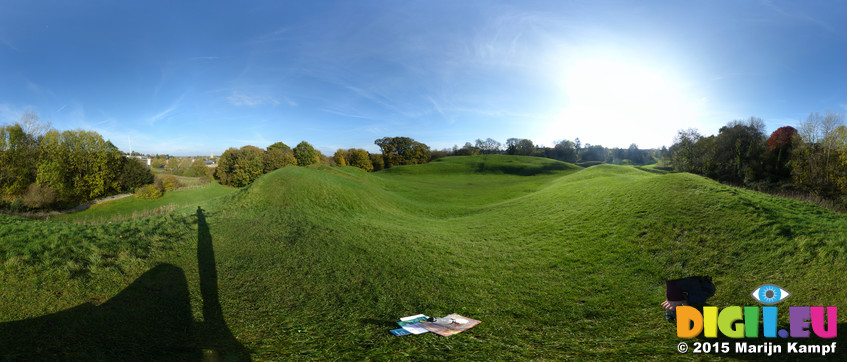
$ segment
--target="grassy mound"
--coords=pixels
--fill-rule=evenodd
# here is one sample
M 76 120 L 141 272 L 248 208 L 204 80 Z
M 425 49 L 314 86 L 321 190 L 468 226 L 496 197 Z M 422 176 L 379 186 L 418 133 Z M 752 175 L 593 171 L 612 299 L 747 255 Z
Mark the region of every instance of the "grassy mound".
M 418 165 L 410 165 L 395 167 L 385 170 L 385 174 L 439 175 L 450 174 L 489 174 L 531 176 L 542 174 L 549 174 L 565 170 L 574 170 L 580 168 L 571 164 L 546 158 L 498 155 L 482 155 L 480 156 L 458 156 L 438 159 L 424 166 Z
M 148 267 L 165 262 L 185 270 L 194 319 L 206 319 L 206 298 L 195 245 L 207 239 L 213 247 L 216 270 L 215 299 L 233 336 L 257 358 L 305 357 L 309 358 L 418 357 L 440 359 L 447 357 L 476 359 L 665 358 L 678 356 L 674 326 L 665 322 L 659 304 L 664 299 L 663 280 L 691 275 L 712 275 L 719 290 L 710 302 L 716 306 L 755 305 L 748 294 L 761 283 L 774 283 L 793 293 L 791 305 L 842 305 L 847 299 L 842 287 L 847 278 L 836 272 L 847 266 L 847 217 L 812 205 L 729 187 L 689 174 L 656 174 L 625 166 L 599 165 L 584 169 L 560 162 L 537 158 L 491 155 L 471 157 L 451 157 L 426 165 L 402 166 L 372 175 L 351 167 L 284 168 L 266 175 L 242 191 L 206 202 L 200 212 L 176 211 L 169 217 L 182 220 L 174 250 L 147 257 Z M 97 291 L 58 296 L 12 289 L 35 283 L 22 271 L 1 275 L 11 286 L 0 287 L 0 296 L 16 296 L 0 310 L 6 321 L 54 312 L 93 298 L 109 298 L 131 283 L 94 275 L 79 286 L 98 286 Z M 388 332 L 399 317 L 418 313 L 439 316 L 455 312 L 484 322 L 470 331 L 446 339 L 431 334 L 393 338 Z M 53 224 L 31 222 L 20 233 L 35 232 Z M 196 333 L 192 346 L 203 346 L 205 333 Z M 142 273 L 135 269 L 124 278 L 131 281 Z M 41 307 L 20 309 L 27 303 Z

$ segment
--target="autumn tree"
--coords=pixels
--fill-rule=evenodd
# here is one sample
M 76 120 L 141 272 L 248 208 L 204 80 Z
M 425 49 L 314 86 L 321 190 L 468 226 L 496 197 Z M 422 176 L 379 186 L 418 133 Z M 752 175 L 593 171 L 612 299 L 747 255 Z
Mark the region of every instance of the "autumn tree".
M 843 177 L 844 170 L 841 166 L 840 156 L 844 150 L 843 132 L 844 122 L 844 113 L 829 111 L 822 115 L 813 111 L 800 126 L 798 130 L 799 138 L 795 139 L 791 162 L 792 175 L 797 185 L 807 190 L 829 197 L 834 197 L 840 194 L 839 180 Z
M 385 167 L 384 160 L 384 156 L 380 154 L 370 154 L 367 156 L 369 156 L 373 169 L 374 172 L 383 170 Z
M 695 129 L 679 130 L 669 151 L 672 165 L 676 171 L 685 172 L 695 172 L 695 167 L 697 163 L 698 156 L 695 150 L 695 144 L 701 137 L 700 133 Z
M 407 137 L 385 137 L 380 139 L 375 140 L 374 143 L 381 149 L 384 160 L 385 167 L 388 168 L 399 165 L 414 164 L 419 164 L 429 162 L 431 155 L 430 147 Z
M 563 140 L 556 143 L 553 148 L 552 153 L 553 158 L 562 161 L 566 162 L 573 163 L 577 162 L 578 158 L 576 147 L 574 143 L 568 140 Z
M 240 149 L 231 148 L 227 150 L 220 157 L 216 171 L 216 175 L 223 184 L 238 187 L 242 187 L 248 185 L 264 173 L 264 151 L 258 147 L 250 146 L 245 146 Z
M 345 152 L 347 164 L 351 166 L 358 167 L 368 172 L 374 171 L 374 166 L 371 160 L 370 154 L 366 150 L 362 149 L 350 149 Z
M 508 138 L 506 144 L 506 153 L 510 155 L 521 155 L 528 156 L 532 155 L 535 151 L 535 147 L 532 141 L 528 139 Z
M 188 169 L 184 174 L 188 176 L 199 177 L 207 177 L 208 168 L 204 159 L 200 157 L 195 157 L 192 161 Z
M 716 144 L 717 137 L 713 135 L 706 137 L 701 137 L 694 143 L 694 154 L 697 156 L 691 160 L 690 168 L 689 172 L 700 174 L 709 177 L 717 179 L 718 177 L 717 171 Z
M 278 149 L 284 152 L 287 151 L 291 151 L 291 148 L 284 143 L 282 142 L 276 142 L 267 147 L 268 152 L 269 151 L 273 149 Z
M 21 126 L 24 132 L 29 135 L 35 140 L 38 140 L 46 134 L 52 127 L 52 123 L 48 121 L 42 121 L 37 113 L 30 110 L 28 110 L 20 117 L 17 123 Z
M 785 126 L 779 128 L 771 134 L 765 144 L 767 151 L 765 158 L 767 162 L 768 169 L 768 173 L 777 179 L 790 178 L 790 170 L 788 163 L 792 157 L 792 152 L 794 148 L 795 141 L 798 137 L 798 131 L 793 127 L 789 126 Z
M 293 152 L 288 146 L 281 142 L 277 142 L 267 147 L 265 151 L 264 156 L 264 172 L 267 173 L 286 166 L 296 165 L 297 161 L 294 156 Z
M 475 142 L 475 147 L 480 150 L 480 153 L 485 154 L 492 154 L 500 152 L 501 143 L 491 138 L 487 138 L 486 140 L 477 139 Z
M 601 145 L 594 145 L 586 144 L 586 147 L 583 151 L 581 155 L 581 161 L 586 162 L 605 162 L 607 157 L 607 149 Z
M 35 139 L 30 135 L 26 133 L 20 124 L 8 125 L 0 126 L 0 191 L 6 194 L 13 195 L 24 192 L 28 187 L 36 178 L 36 170 L 34 161 L 37 157 L 39 150 Z
M 715 142 L 715 162 L 714 179 L 741 182 L 750 182 L 761 178 L 762 167 L 760 158 L 764 151 L 765 136 L 764 131 L 764 123 L 760 118 L 752 117 L 746 121 L 732 121 L 720 129 Z
M 480 154 L 481 151 L 479 147 L 476 147 L 469 142 L 466 142 L 464 146 L 463 147 L 458 149 L 455 153 L 455 155 L 460 156 L 471 156 Z
M 169 158 L 165 155 L 156 155 L 151 161 L 151 167 L 155 169 L 158 169 L 163 167 L 167 165 L 167 158 Z
M 143 185 L 154 183 L 154 176 L 148 167 L 138 159 L 134 158 L 124 158 L 123 170 L 118 179 L 121 187 L 121 191 L 132 192 L 137 188 Z
M 34 112 L 26 112 L 16 124 L 0 126 L 0 192 L 16 198 L 20 196 L 26 206 L 38 208 L 49 206 L 55 201 L 72 202 L 84 201 L 132 189 L 142 184 L 151 182 L 152 174 L 148 168 L 134 159 L 128 159 L 110 142 L 95 132 L 82 130 L 62 131 L 51 129 L 49 122 L 42 122 Z
M 124 158 L 119 150 L 110 142 L 105 140 L 95 132 L 79 130 L 59 132 L 52 129 L 45 134 L 40 145 L 41 155 L 37 164 L 37 183 L 45 184 L 57 191 L 60 196 L 66 199 L 75 201 L 92 199 L 116 192 L 121 189 L 120 172 L 124 167 Z
M 314 149 L 312 145 L 305 141 L 302 141 L 294 148 L 293 153 L 294 156 L 297 161 L 297 166 L 308 166 L 312 164 L 320 162 L 320 157 L 318 152 Z
M 336 165 L 340 167 L 347 166 L 346 158 L 346 151 L 342 149 L 338 149 L 333 156 L 333 159 Z

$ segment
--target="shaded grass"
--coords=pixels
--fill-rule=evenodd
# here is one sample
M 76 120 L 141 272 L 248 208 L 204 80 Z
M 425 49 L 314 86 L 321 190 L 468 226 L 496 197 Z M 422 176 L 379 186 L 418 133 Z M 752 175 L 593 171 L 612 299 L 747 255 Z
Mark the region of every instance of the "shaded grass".
M 691 174 L 659 175 L 624 166 L 598 165 L 585 170 L 539 158 L 490 157 L 451 157 L 429 165 L 407 166 L 372 175 L 350 167 L 285 168 L 263 176 L 246 189 L 204 203 L 209 232 L 215 247 L 221 310 L 234 336 L 260 359 L 316 358 L 525 359 L 663 359 L 685 357 L 676 352 L 675 326 L 665 322 L 659 304 L 664 299 L 663 280 L 693 275 L 712 275 L 719 290 L 710 302 L 717 306 L 754 305 L 748 294 L 761 283 L 775 283 L 793 293 L 791 305 L 842 305 L 847 299 L 843 277 L 847 248 L 845 216 L 802 202 L 725 186 Z M 393 337 L 387 331 L 399 317 L 418 313 L 439 316 L 454 312 L 483 321 L 481 325 L 448 339 L 432 335 Z M 190 252 L 192 233 L 173 235 L 174 249 L 146 257 L 145 262 L 169 262 L 186 271 L 194 316 L 200 318 L 198 267 Z M 17 297 L 0 309 L 0 315 L 29 303 L 53 311 L 46 301 L 61 300 L 59 306 L 78 302 L 80 294 L 47 298 L 42 294 L 11 289 L 35 276 L 23 269 L 1 276 L 13 286 L 0 288 L 1 293 Z M 81 285 L 100 287 L 100 295 L 110 295 L 118 278 L 95 275 Z M 194 228 L 189 213 L 177 209 L 168 228 L 185 231 Z M 501 170 L 524 163 L 530 168 L 547 170 L 530 177 Z M 8 319 L 39 315 L 37 308 L 25 307 Z M 63 280 L 58 276 L 47 281 L 47 291 L 60 288 L 50 280 Z M 20 230 L 33 233 L 35 223 Z
M 123 264 L 132 264 L 135 260 L 147 258 L 153 250 L 170 250 L 189 240 L 188 220 L 177 212 L 157 217 L 112 225 L 102 225 L 88 226 L 56 222 L 43 222 L 8 216 L 0 216 L 0 253 L 6 271 L 12 273 L 26 270 L 30 267 L 40 271 L 60 272 L 71 277 L 83 276 L 92 271 L 114 268 L 119 270 Z

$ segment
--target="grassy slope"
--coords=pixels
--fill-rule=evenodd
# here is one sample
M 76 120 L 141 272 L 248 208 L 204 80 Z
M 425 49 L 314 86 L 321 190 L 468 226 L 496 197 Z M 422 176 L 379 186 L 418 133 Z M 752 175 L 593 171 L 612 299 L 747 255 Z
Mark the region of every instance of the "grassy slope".
M 284 354 L 317 357 L 412 356 L 438 358 L 581 358 L 678 357 L 674 327 L 664 321 L 660 307 L 664 279 L 703 274 L 713 275 L 719 291 L 710 301 L 715 305 L 754 305 L 748 293 L 761 283 L 775 283 L 793 293 L 790 305 L 843 305 L 847 299 L 844 276 L 834 272 L 845 268 L 847 217 L 811 205 L 729 187 L 689 174 L 656 175 L 629 167 L 603 165 L 580 170 L 566 164 L 535 158 L 489 156 L 448 158 L 428 165 L 400 167 L 372 175 L 353 168 L 286 168 L 262 177 L 244 191 L 203 203 L 215 250 L 221 306 L 232 334 L 259 358 L 278 358 Z M 103 228 L 94 240 L 110 239 L 109 228 L 132 227 L 149 232 L 167 226 L 173 231 L 170 250 L 154 247 L 146 259 L 133 259 L 137 265 L 119 274 L 106 266 L 83 278 L 67 279 L 61 271 L 40 278 L 23 266 L 4 273 L 0 296 L 13 299 L 0 307 L 4 320 L 13 320 L 61 310 L 88 300 L 107 299 L 156 262 L 170 262 L 185 270 L 195 319 L 200 319 L 201 302 L 191 228 L 192 210 L 182 209 L 168 215 Z M 471 331 L 447 338 L 431 335 L 393 337 L 386 332 L 400 316 L 421 313 L 438 316 L 454 312 L 484 321 Z M 34 233 L 45 226 L 27 221 L 22 230 Z M 1 230 L 8 229 L 12 219 L 3 216 Z M 70 224 L 48 223 L 46 227 L 61 228 Z
M 128 197 L 95 205 L 81 212 L 51 217 L 51 220 L 61 221 L 78 222 L 88 221 L 93 222 L 107 222 L 116 217 L 125 219 L 130 218 L 135 214 L 142 214 L 151 213 L 159 208 L 171 205 L 178 207 L 183 207 L 195 204 L 199 201 L 210 199 L 232 193 L 235 189 L 221 185 L 216 182 L 212 182 L 207 187 L 183 190 L 167 191 L 160 199 L 149 200 L 132 197 Z M 197 179 L 189 178 L 183 177 L 187 179 Z

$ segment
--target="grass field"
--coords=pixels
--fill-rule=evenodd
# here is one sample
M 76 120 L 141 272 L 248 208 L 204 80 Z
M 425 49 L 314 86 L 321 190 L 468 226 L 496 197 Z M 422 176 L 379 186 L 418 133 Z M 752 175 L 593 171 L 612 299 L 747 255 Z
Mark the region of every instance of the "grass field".
M 692 275 L 712 275 L 718 290 L 709 303 L 718 306 L 759 305 L 748 296 L 759 284 L 774 283 L 791 292 L 790 305 L 842 306 L 846 303 L 847 217 L 810 204 L 726 186 L 692 174 L 661 174 L 624 166 L 600 165 L 585 169 L 542 158 L 490 155 L 446 158 L 429 164 L 397 167 L 371 175 L 353 167 L 284 168 L 263 176 L 246 189 L 196 202 L 163 215 L 119 224 L 87 226 L 55 221 L 37 222 L 0 215 L 0 301 L 0 353 L 26 358 L 28 354 L 99 358 L 145 358 L 157 353 L 192 359 L 217 355 L 277 360 L 290 358 L 541 359 L 587 358 L 610 360 L 709 357 L 678 353 L 675 326 L 666 322 L 659 304 L 664 300 L 664 280 Z M 400 317 L 418 313 L 436 316 L 457 313 L 483 321 L 475 329 L 447 338 L 431 334 L 395 337 L 387 332 Z M 787 312 L 782 304 L 779 322 L 787 324 Z
M 190 188 L 201 187 L 205 186 L 209 184 L 209 179 L 204 177 L 179 176 L 168 173 L 161 170 L 153 170 L 155 178 L 158 179 L 164 178 L 166 176 L 171 176 L 177 179 L 181 188 Z

